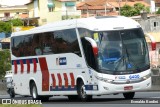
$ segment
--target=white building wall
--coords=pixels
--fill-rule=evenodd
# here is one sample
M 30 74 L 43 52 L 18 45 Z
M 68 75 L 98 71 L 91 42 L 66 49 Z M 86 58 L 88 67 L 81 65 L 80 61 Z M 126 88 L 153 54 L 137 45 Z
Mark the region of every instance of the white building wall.
M 151 0 L 151 11 L 150 9 L 151 13 L 152 13 L 156 12 L 155 1 L 153 0 Z
M 38 0 L 34 0 L 34 17 L 39 17 L 38 12 L 39 12 L 38 7 Z

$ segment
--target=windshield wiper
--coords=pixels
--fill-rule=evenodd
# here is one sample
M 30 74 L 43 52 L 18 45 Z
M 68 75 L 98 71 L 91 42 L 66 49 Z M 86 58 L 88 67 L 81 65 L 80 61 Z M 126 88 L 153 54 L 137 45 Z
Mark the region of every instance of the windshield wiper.
M 114 70 L 117 71 L 117 70 L 121 64 L 122 61 L 123 65 L 125 64 L 126 60 L 125 59 L 125 55 L 121 56 L 117 61 L 115 61 L 116 66 Z M 117 64 L 116 65 L 116 63 L 117 63 Z
M 125 51 L 125 52 L 128 59 L 128 60 L 129 63 L 126 64 L 126 67 L 127 69 L 129 68 L 128 66 L 131 66 L 131 64 L 133 64 L 137 71 L 138 70 L 138 71 L 141 69 L 138 66 L 133 60 L 132 56 L 129 54 L 128 49 L 125 43 L 124 44 L 123 37 L 121 38 L 122 39 L 122 44 L 123 44 Z M 130 64 L 130 65 L 127 64 Z M 123 35 L 122 35 L 123 36 Z
M 137 64 L 133 61 L 133 59 L 131 55 L 129 55 L 128 50 L 126 47 L 126 52 L 128 59 L 129 64 L 131 64 L 131 62 L 132 62 L 136 69 L 137 70 L 139 71 L 140 69 Z M 128 64 L 127 67 L 128 69 Z

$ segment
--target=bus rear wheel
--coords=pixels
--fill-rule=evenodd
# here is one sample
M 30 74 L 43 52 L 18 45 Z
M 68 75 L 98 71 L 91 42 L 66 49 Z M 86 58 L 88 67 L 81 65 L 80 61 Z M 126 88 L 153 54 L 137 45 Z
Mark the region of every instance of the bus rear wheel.
M 123 93 L 124 98 L 127 99 L 133 99 L 135 95 L 135 92 L 126 92 L 128 93 Z
M 85 86 L 83 82 L 84 81 L 81 81 L 77 89 L 79 99 L 82 101 L 91 101 L 92 99 L 92 95 L 87 95 L 86 93 Z
M 9 91 L 10 98 L 14 98 L 15 97 L 15 93 L 13 88 L 10 88 Z

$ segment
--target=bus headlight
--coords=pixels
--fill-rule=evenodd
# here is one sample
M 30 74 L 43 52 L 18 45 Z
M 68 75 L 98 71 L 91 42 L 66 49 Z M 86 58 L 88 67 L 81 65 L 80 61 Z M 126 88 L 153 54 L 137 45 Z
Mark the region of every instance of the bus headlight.
M 97 79 L 98 80 L 109 83 L 112 83 L 114 81 L 112 79 L 102 78 L 104 77 L 95 76 Z
M 151 73 L 150 73 L 147 75 L 142 77 L 143 80 L 145 80 L 151 77 Z

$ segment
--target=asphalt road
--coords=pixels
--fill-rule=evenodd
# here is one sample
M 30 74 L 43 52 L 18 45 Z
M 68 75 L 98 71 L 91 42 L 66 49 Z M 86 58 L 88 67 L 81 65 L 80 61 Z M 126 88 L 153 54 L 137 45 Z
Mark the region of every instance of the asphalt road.
M 108 95 L 98 96 L 94 96 L 92 101 L 90 102 L 73 102 L 69 101 L 67 97 L 63 96 L 55 96 L 51 97 L 49 101 L 47 102 L 42 102 L 42 106 L 45 107 L 129 107 L 160 107 L 160 92 L 138 92 L 135 94 L 135 98 L 131 100 L 128 100 L 124 99 L 122 94 L 114 95 Z M 31 97 L 16 96 L 14 99 L 15 100 L 31 100 Z M 7 95 L 0 95 L 0 104 L 2 101 L 2 99 L 7 99 L 10 97 Z M 137 101 L 140 102 L 142 103 L 137 103 Z

